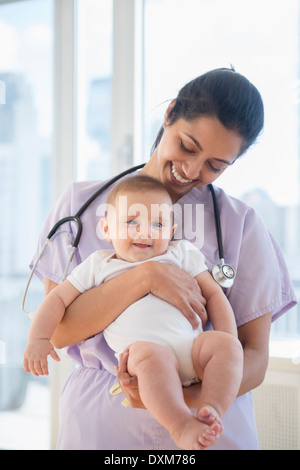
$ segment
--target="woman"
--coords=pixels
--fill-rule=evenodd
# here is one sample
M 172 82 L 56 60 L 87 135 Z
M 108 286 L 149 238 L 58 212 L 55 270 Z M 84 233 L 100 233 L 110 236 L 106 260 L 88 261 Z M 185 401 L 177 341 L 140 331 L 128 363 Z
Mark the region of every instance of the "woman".
M 80 296 L 67 311 L 52 340 L 57 348 L 69 346 L 68 353 L 79 365 L 67 381 L 61 399 L 61 418 L 58 449 L 177 449 L 167 433 L 141 406 L 136 383 L 123 388 L 131 406 L 125 407 L 121 405 L 125 395 L 111 396 L 109 390 L 116 383 L 115 360 L 104 339 L 101 331 L 132 303 L 150 292 L 177 306 L 193 325 L 201 318 L 205 323 L 204 300 L 193 280 L 173 267 L 147 262 Z M 196 219 L 197 204 L 204 204 L 204 243 L 196 237 L 195 243 L 204 253 L 209 268 L 219 262 L 212 199 L 207 185 L 217 179 L 256 139 L 263 127 L 263 104 L 257 89 L 246 79 L 232 70 L 218 69 L 207 73 L 186 85 L 167 109 L 163 126 L 158 135 L 151 158 L 142 171 L 161 180 L 168 188 L 177 207 L 181 207 L 182 221 L 177 218 L 183 238 L 192 233 L 191 228 Z M 223 242 L 227 262 L 236 268 L 237 274 L 233 287 L 225 290 L 235 313 L 239 337 L 244 350 L 244 374 L 238 397 L 224 417 L 224 431 L 219 441 L 212 449 L 258 449 L 252 400 L 250 391 L 263 381 L 268 361 L 268 345 L 271 321 L 295 304 L 295 298 L 284 261 L 280 250 L 252 208 L 216 189 L 220 211 Z M 99 185 L 98 181 L 72 184 L 66 191 L 47 220 L 40 238 L 41 245 L 52 224 L 64 216 L 74 213 Z M 82 216 L 84 228 L 80 245 L 74 265 L 84 259 L 93 251 L 108 246 L 96 233 L 99 217 L 104 213 L 105 193 Z M 64 269 L 67 243 L 58 237 L 55 244 L 43 258 L 39 267 L 39 276 L 44 279 L 46 294 L 59 281 Z M 201 389 L 200 384 L 184 389 L 185 400 L 191 408 L 195 408 Z M 124 386 L 130 380 L 126 371 L 126 354 L 120 365 L 118 376 Z

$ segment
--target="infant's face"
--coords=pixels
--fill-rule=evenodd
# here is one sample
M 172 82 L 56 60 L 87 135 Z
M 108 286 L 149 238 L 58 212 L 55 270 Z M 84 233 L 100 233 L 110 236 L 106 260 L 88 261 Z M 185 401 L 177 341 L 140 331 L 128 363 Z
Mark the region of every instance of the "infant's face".
M 125 193 L 118 193 L 113 207 L 109 209 L 107 218 L 110 236 L 118 258 L 131 262 L 143 261 L 165 253 L 173 233 L 172 203 L 168 195 L 163 192 L 157 191 L 148 191 L 144 193 L 140 191 L 129 191 Z

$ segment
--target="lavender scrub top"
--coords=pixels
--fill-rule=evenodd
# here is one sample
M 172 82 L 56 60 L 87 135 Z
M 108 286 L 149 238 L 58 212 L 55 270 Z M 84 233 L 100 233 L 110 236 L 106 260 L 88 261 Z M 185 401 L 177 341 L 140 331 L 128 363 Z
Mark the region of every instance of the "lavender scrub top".
M 66 349 L 67 353 L 77 365 L 65 384 L 60 401 L 60 425 L 57 449 L 74 450 L 143 450 L 177 450 L 169 434 L 147 411 L 122 406 L 123 394 L 112 396 L 108 391 L 116 383 L 115 370 L 116 359 L 101 332 L 89 339 Z M 223 190 L 216 188 L 221 220 L 223 242 L 226 261 L 236 269 L 236 279 L 232 288 L 224 290 L 232 306 L 238 327 L 271 311 L 274 320 L 296 304 L 296 299 L 283 256 L 280 249 L 255 211 L 244 203 L 225 194 Z M 195 188 L 177 202 L 175 209 L 175 221 L 179 225 L 174 238 L 186 238 L 201 249 L 209 269 L 219 261 L 212 200 L 208 187 Z M 248 450 L 258 449 L 258 443 L 251 392 L 236 399 L 223 418 L 224 431 L 218 443 L 209 449 Z M 82 216 L 83 230 L 80 243 L 69 272 L 95 250 L 112 248 L 100 235 L 99 218 L 104 215 L 106 198 L 109 190 L 92 203 Z M 53 225 L 61 218 L 75 214 L 80 207 L 99 187 L 100 182 L 74 182 L 67 188 L 46 220 L 39 239 L 37 254 Z M 73 222 L 62 227 L 62 232 L 46 250 L 37 268 L 37 275 L 42 281 L 45 276 L 59 284 L 65 267 L 69 249 L 73 240 L 75 226 Z

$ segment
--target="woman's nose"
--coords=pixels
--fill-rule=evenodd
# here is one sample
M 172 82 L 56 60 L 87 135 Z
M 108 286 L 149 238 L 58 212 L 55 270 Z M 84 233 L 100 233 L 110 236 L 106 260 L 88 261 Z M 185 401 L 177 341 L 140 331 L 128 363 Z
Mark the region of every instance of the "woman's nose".
M 182 171 L 184 175 L 187 179 L 193 180 L 198 178 L 203 165 L 203 162 L 197 159 L 198 160 L 192 161 L 187 161 L 182 163 Z

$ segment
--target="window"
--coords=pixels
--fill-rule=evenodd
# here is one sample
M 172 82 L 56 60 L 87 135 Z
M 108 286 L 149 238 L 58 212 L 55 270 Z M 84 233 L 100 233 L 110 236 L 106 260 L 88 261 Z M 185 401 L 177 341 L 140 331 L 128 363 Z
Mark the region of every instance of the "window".
M 300 176 L 299 171 L 299 58 L 299 1 L 267 0 L 263 1 L 215 0 L 145 0 L 144 99 L 145 144 L 144 155 L 148 157 L 153 142 L 162 122 L 167 100 L 174 98 L 183 84 L 212 68 L 234 66 L 237 71 L 247 76 L 260 89 L 265 105 L 266 120 L 264 133 L 250 151 L 216 182 L 231 195 L 245 199 L 258 210 L 284 251 L 298 296 L 300 297 L 300 274 L 298 262 L 300 258 L 299 233 L 300 212 L 299 203 Z M 300 336 L 299 305 L 272 325 L 272 337 Z
M 32 375 L 28 376 L 22 368 L 23 354 L 30 322 L 20 309 L 20 301 L 28 275 L 28 266 L 37 242 L 37 237 L 42 223 L 50 207 L 50 187 L 49 174 L 52 145 L 53 85 L 52 81 L 53 25 L 53 0 L 28 0 L 21 2 L 0 3 L 0 105 L 0 209 L 2 216 L 3 229 L 0 234 L 0 436 L 0 447 L 8 449 L 42 449 L 47 448 L 49 442 L 47 421 L 49 413 L 49 393 L 47 380 L 43 378 L 35 379 Z M 31 291 L 31 299 L 36 305 L 43 294 L 41 282 L 35 282 Z
M 111 162 L 111 123 L 112 89 L 112 21 L 113 4 L 112 0 L 77 0 L 77 51 L 76 55 L 77 63 L 76 71 L 77 81 L 77 160 L 76 179 L 95 179 L 104 180 L 109 177 L 112 171 Z
M 22 0 L 0 1 L 0 44 L 6 45 L 0 49 L 0 208 L 5 229 L 0 232 L 0 447 L 8 449 L 44 449 L 50 446 L 49 389 L 47 380 L 26 375 L 22 368 L 23 352 L 30 323 L 19 307 L 28 274 L 28 266 L 43 222 L 49 211 L 55 182 L 49 178 L 55 121 L 54 72 L 58 70 L 54 63 L 54 7 L 68 6 L 76 12 L 75 40 L 63 21 L 71 17 L 64 8 L 61 29 L 69 34 L 70 48 L 61 48 L 63 64 L 75 50 L 75 68 L 69 67 L 68 76 L 75 85 L 74 102 L 67 111 L 69 122 L 75 124 L 74 141 L 68 147 L 67 163 L 58 160 L 58 171 L 67 173 L 56 187 L 62 188 L 75 167 L 74 179 L 103 179 L 135 162 L 147 160 L 153 141 L 162 122 L 167 103 L 187 81 L 210 69 L 231 64 L 256 84 L 263 96 L 266 109 L 266 127 L 259 143 L 217 182 L 234 196 L 244 198 L 257 208 L 284 250 L 297 293 L 300 298 L 299 243 L 299 111 L 300 89 L 298 40 L 300 20 L 300 1 L 260 0 L 184 0 L 97 0 Z M 300 336 L 299 306 L 274 324 L 272 338 Z M 40 282 L 34 281 L 27 309 L 37 306 L 43 294 Z M 112 73 L 116 63 L 123 73 Z M 142 140 L 143 148 L 132 155 L 132 149 L 139 148 Z M 138 131 L 132 136 L 133 121 Z M 113 106 L 113 96 L 118 106 Z

